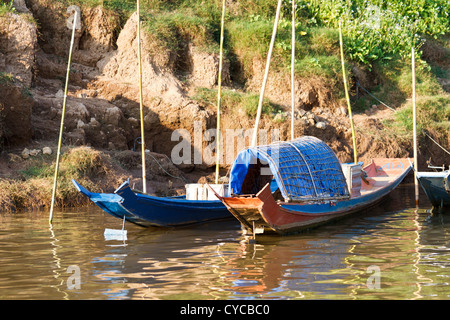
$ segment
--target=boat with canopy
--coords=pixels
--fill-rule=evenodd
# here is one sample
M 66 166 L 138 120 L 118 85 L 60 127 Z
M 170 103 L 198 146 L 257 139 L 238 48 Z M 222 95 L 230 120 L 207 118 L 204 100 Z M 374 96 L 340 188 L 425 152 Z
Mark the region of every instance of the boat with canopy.
M 306 136 L 294 140 L 247 148 L 238 154 L 230 172 L 230 190 L 233 195 L 229 197 L 216 196 L 225 204 L 230 212 L 252 233 L 274 233 L 283 234 L 294 233 L 330 222 L 374 205 L 398 186 L 411 169 L 411 160 L 407 158 L 375 159 L 363 168 L 361 163 L 341 164 L 330 147 L 318 138 Z

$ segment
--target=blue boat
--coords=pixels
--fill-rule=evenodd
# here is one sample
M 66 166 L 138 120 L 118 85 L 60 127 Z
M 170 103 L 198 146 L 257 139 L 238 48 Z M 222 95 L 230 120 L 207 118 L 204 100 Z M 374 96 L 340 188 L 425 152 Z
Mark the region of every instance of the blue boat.
M 220 200 L 187 200 L 186 196 L 174 197 L 158 197 L 140 193 L 133 191 L 130 187 L 128 181 L 124 182 L 114 193 L 94 193 L 89 191 L 74 180 L 72 181 L 78 191 L 85 195 L 100 208 L 113 216 L 144 227 L 169 227 L 182 226 L 216 220 L 231 218 L 233 217 Z
M 450 170 L 444 170 L 440 172 L 418 172 L 416 173 L 418 181 L 431 203 L 433 207 L 437 208 L 450 207 Z
M 305 136 L 295 140 L 269 145 L 249 148 L 239 153 L 230 171 L 230 187 L 234 196 L 228 197 L 217 196 L 244 227 L 254 234 L 269 233 L 285 234 L 294 233 L 324 224 L 368 208 L 376 204 L 398 186 L 411 169 L 411 161 L 407 158 L 387 158 L 373 159 L 371 163 L 363 167 L 361 163 L 341 164 L 332 150 L 322 141 L 314 137 Z M 273 192 L 272 180 L 274 178 L 279 191 Z

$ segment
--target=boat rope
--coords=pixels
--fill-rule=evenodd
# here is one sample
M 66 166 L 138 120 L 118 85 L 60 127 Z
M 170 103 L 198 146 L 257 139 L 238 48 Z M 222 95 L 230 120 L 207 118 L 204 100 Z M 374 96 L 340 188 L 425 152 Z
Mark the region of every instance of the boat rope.
M 431 140 L 439 147 L 444 151 L 449 154 L 450 154 L 450 152 L 447 150 L 436 141 L 426 132 L 424 130 L 424 134 Z
M 182 176 L 175 176 L 171 174 L 166 170 L 164 169 L 160 163 L 150 152 L 148 152 L 144 153 L 150 155 L 161 169 L 165 173 L 171 177 L 182 180 L 187 183 L 187 180 Z M 136 151 L 136 143 L 139 144 L 141 144 L 141 137 L 139 137 L 135 139 L 134 144 L 134 148 L 131 150 Z M 160 154 L 167 158 L 169 162 L 173 164 L 173 163 L 167 155 L 163 154 Z
M 188 182 L 187 181 L 183 176 L 175 176 L 171 174 L 166 170 L 165 170 L 159 162 L 151 153 L 147 152 L 146 155 L 150 155 L 162 170 L 168 175 L 173 178 L 183 180 L 184 182 Z M 167 155 L 164 155 L 167 159 L 171 162 Z
M 389 109 L 395 112 L 396 110 L 393 108 L 389 106 L 383 102 L 373 95 L 366 89 L 364 87 L 363 88 L 359 82 L 356 82 L 356 85 L 359 87 L 377 101 Z
M 358 82 L 356 82 L 356 85 L 362 89 L 373 98 L 380 103 L 389 109 L 394 112 L 397 110 L 389 106 L 385 103 L 380 100 L 372 94 L 366 89 Z M 446 149 L 430 136 L 427 132 L 423 130 L 423 133 L 439 147 L 445 152 L 450 155 L 450 151 L 449 151 Z

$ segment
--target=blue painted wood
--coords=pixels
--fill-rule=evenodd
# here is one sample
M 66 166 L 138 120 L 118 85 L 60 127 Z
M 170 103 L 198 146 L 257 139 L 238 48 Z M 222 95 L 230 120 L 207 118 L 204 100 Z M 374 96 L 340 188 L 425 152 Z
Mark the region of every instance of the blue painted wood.
M 113 194 L 109 193 L 94 193 L 81 186 L 77 181 L 72 180 L 77 190 L 88 197 L 98 206 L 111 215 L 120 219 L 124 218 L 128 221 L 142 226 L 169 227 L 186 225 L 221 219 L 232 218 L 231 214 L 220 200 L 186 200 L 185 197 L 157 197 L 144 194 L 136 193 L 131 189 L 127 181 L 122 184 Z
M 450 207 L 450 170 L 439 172 L 417 172 L 417 178 L 422 188 L 433 206 L 438 208 L 443 207 Z

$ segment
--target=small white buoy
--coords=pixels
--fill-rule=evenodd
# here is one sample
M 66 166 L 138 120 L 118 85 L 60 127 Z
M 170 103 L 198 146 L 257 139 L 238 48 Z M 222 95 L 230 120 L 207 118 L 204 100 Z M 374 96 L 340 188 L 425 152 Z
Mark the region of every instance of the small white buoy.
M 106 241 L 111 240 L 126 241 L 127 239 L 127 230 L 124 229 L 125 221 L 125 214 L 123 218 L 123 223 L 122 228 L 121 230 L 117 229 L 113 229 L 105 228 L 104 235 Z
M 126 241 L 127 239 L 127 230 L 110 229 L 106 228 L 104 232 L 104 236 L 107 241 L 111 240 Z

